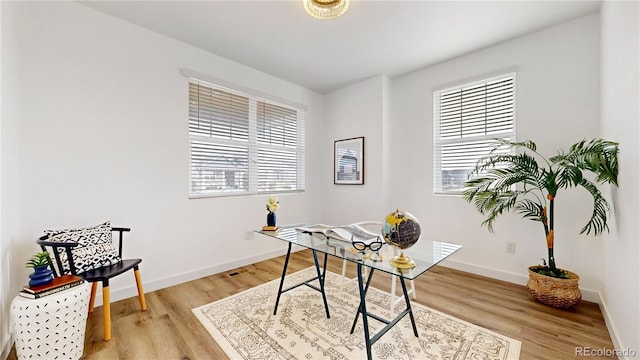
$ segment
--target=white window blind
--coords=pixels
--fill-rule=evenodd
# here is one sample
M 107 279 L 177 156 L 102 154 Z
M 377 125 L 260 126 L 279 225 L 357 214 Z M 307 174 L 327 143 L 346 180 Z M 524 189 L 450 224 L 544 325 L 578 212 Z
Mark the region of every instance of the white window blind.
M 468 173 L 480 158 L 488 154 L 495 144 L 493 139 L 498 138 L 515 140 L 515 73 L 505 75 L 473 83 L 434 92 L 434 193 L 460 193 L 464 188 Z
M 299 180 L 303 180 L 304 168 L 304 162 L 297 155 L 304 146 L 304 138 L 299 138 L 298 133 L 301 122 L 298 118 L 298 111 L 262 101 L 257 103 L 257 140 L 258 162 L 258 191 L 296 190 Z
M 278 104 L 253 96 L 221 87 L 196 79 L 190 79 L 189 86 L 190 185 L 189 193 L 192 197 L 304 190 L 304 111 L 290 106 Z

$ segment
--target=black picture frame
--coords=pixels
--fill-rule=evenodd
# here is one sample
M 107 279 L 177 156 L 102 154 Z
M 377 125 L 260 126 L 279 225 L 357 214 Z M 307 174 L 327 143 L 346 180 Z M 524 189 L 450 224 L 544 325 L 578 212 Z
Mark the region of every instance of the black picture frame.
M 356 137 L 352 138 L 339 140 L 334 141 L 334 184 L 339 185 L 364 185 L 364 137 Z

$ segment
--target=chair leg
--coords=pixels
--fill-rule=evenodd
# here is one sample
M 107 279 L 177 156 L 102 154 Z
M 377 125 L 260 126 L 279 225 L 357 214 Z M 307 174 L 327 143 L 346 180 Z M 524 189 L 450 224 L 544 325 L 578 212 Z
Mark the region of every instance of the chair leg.
M 141 279 L 140 274 L 138 268 L 134 269 L 134 273 L 139 297 L 140 306 L 142 311 L 146 311 L 147 307 L 144 293 Z
M 396 275 L 392 275 L 391 278 L 391 282 L 390 301 L 390 313 L 393 317 L 394 312 L 394 308 L 397 301 L 396 300 L 396 279 L 397 279 Z
M 417 298 L 417 296 L 415 286 L 414 280 L 410 280 L 411 290 L 410 292 L 412 293 L 412 297 L 415 301 Z
M 95 298 L 97 290 L 98 283 L 97 282 L 93 282 L 92 285 L 90 301 L 89 306 L 89 311 L 90 315 L 94 310 Z
M 342 271 L 341 276 L 342 274 L 340 289 L 340 291 L 343 291 L 344 286 L 345 282 L 346 270 L 347 264 L 347 260 L 343 260 Z
M 109 341 L 111 338 L 111 328 L 110 305 L 110 295 L 108 283 L 107 285 L 103 284 L 102 292 L 103 294 L 103 316 L 104 338 L 105 341 Z

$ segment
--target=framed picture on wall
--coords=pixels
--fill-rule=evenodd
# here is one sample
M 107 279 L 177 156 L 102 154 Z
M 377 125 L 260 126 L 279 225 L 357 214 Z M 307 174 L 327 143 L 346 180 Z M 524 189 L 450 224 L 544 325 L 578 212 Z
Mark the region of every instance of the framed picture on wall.
M 364 184 L 364 137 L 358 137 L 349 139 L 337 140 L 334 143 L 334 184 L 345 185 L 360 185 Z

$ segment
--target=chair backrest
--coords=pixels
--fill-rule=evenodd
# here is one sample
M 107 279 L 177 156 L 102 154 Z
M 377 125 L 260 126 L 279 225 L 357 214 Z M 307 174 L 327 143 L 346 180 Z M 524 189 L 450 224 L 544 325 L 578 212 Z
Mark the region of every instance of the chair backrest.
M 384 242 L 384 240 L 382 234 L 382 226 L 383 226 L 381 221 L 364 221 L 356 223 L 356 224 L 363 227 L 368 230 L 372 232 L 374 232 L 380 235 L 381 240 Z M 398 253 L 398 249 L 394 247 L 391 248 L 393 248 L 393 252 L 396 256 Z
M 109 221 L 92 227 L 75 229 L 45 230 L 45 236 L 41 237 L 38 242 L 41 246 L 43 250 L 48 250 L 47 247 L 51 248 L 56 261 L 56 273 L 61 275 L 70 273 L 75 275 L 83 273 L 87 271 L 115 264 L 121 261 L 121 255 L 119 250 L 114 245 L 112 239 L 112 229 L 111 224 Z
M 382 223 L 379 221 L 368 220 L 370 221 L 363 221 L 355 223 L 355 224 L 360 226 L 364 228 L 369 231 L 373 232 L 379 235 L 381 235 Z

